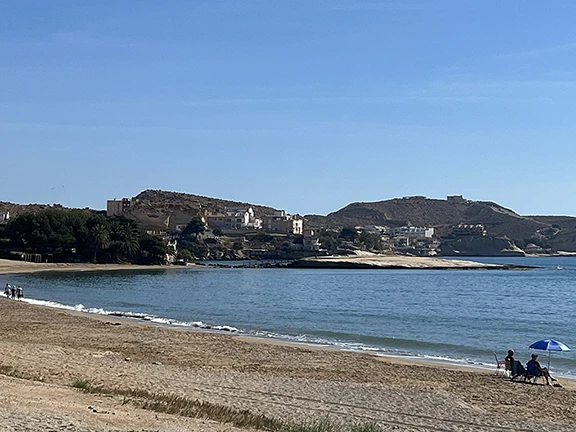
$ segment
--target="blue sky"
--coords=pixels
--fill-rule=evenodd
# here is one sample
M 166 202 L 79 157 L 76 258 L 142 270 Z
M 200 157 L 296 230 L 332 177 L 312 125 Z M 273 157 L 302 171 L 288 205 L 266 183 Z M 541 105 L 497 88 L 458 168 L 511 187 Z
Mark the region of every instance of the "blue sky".
M 355 201 L 376 201 L 411 195 L 425 195 L 435 199 L 458 193 L 472 200 L 493 200 L 522 214 L 576 214 L 576 145 L 576 34 L 573 29 L 576 3 L 569 1 L 544 2 L 538 1 L 263 1 L 50 1 L 2 0 L 0 10 L 0 201 L 27 203 L 58 203 L 73 207 L 105 208 L 106 199 L 134 196 L 144 189 L 163 189 L 267 205 L 302 214 L 327 214 Z

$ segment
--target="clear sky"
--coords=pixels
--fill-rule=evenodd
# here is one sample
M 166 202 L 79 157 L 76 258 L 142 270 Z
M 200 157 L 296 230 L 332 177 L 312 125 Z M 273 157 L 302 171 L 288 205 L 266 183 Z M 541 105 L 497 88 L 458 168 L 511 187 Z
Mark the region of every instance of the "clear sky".
M 523 214 L 576 214 L 576 62 L 575 1 L 515 1 L 309 0 L 299 1 L 189 0 L 153 1 L 1 0 L 0 13 L 0 201 L 56 204 L 103 209 L 107 199 L 133 196 L 145 189 L 163 189 L 267 205 L 300 214 L 327 214 L 355 201 L 377 201 L 410 195 L 424 195 L 435 199 L 458 193 L 475 200 L 492 200 Z

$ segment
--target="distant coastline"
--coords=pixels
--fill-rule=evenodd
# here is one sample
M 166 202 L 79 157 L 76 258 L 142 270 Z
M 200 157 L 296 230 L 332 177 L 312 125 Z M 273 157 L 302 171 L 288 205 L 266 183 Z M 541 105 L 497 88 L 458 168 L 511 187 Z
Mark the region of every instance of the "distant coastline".
M 386 255 L 365 254 L 361 255 L 354 255 L 307 258 L 295 261 L 288 266 L 294 268 L 314 268 L 337 269 L 386 269 L 421 270 L 496 270 L 533 269 L 538 267 L 521 265 L 483 263 L 465 260 L 424 257 L 414 257 L 395 255 Z
M 327 269 L 351 269 L 426 270 L 498 270 L 531 269 L 538 267 L 521 265 L 484 263 L 466 260 L 424 257 L 415 257 L 395 255 L 362 254 L 364 255 L 350 255 L 309 258 L 300 259 L 281 266 L 290 268 Z M 167 265 L 104 264 L 80 263 L 37 263 L 0 259 L 0 274 L 36 273 L 45 272 L 66 272 L 129 271 L 162 270 L 180 270 L 186 268 L 210 268 L 210 265 L 194 264 L 189 264 L 185 266 Z M 571 254 L 562 256 L 575 256 Z
M 0 274 L 38 273 L 41 272 L 67 272 L 88 271 L 92 272 L 97 271 L 132 271 L 155 270 L 160 270 L 183 269 L 181 267 L 166 265 L 145 265 L 123 264 L 103 264 L 81 263 L 37 263 L 0 259 Z

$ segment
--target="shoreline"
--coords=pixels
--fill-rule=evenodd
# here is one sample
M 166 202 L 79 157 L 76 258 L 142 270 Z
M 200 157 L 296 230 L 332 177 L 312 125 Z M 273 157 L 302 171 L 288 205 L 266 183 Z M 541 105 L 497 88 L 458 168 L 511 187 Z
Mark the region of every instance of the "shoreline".
M 162 265 L 147 265 L 125 264 L 104 264 L 82 263 L 33 263 L 29 262 L 0 259 L 0 275 L 7 274 L 23 274 L 53 272 L 79 272 L 134 271 L 163 271 L 180 270 L 188 268 L 201 268 L 206 266 L 196 265 L 184 266 Z
M 169 328 L 148 323 L 39 306 L 16 301 L 0 300 L 0 333 L 0 392 L 11 401 L 7 412 L 44 413 L 52 409 L 59 415 L 81 420 L 84 425 L 105 424 L 105 428 L 124 431 L 133 430 L 139 419 L 147 418 L 148 428 L 165 432 L 172 430 L 242 430 L 218 423 L 191 424 L 192 420 L 173 415 L 154 420 L 154 414 L 134 407 L 124 399 L 73 392 L 72 382 L 81 379 L 103 388 L 132 389 L 145 393 L 168 394 L 282 419 L 304 421 L 328 417 L 336 421 L 378 423 L 387 431 L 393 429 L 412 431 L 445 430 L 539 430 L 545 432 L 570 432 L 576 419 L 576 412 L 565 407 L 576 406 L 576 394 L 574 382 L 560 378 L 563 388 L 524 384 L 494 376 L 493 371 L 465 370 L 462 366 L 453 367 L 341 350 L 184 328 Z M 20 408 L 19 401 L 25 401 L 41 390 L 42 397 Z M 58 397 L 57 407 L 51 408 L 50 401 Z M 6 427 L 0 414 L 0 428 Z
M 300 341 L 292 340 L 278 336 L 261 336 L 249 334 L 229 326 L 205 325 L 187 325 L 170 322 L 169 318 L 153 316 L 159 320 L 148 318 L 154 315 L 143 314 L 139 316 L 122 315 L 114 313 L 108 314 L 79 310 L 69 305 L 43 304 L 44 300 L 30 299 L 25 299 L 21 301 L 33 307 L 46 308 L 95 319 L 157 327 L 177 331 L 188 331 L 233 337 L 241 339 L 251 343 L 259 343 L 276 345 L 280 346 L 284 345 L 315 350 L 325 350 L 374 357 L 381 360 L 406 365 L 415 365 L 427 367 L 479 373 L 494 373 L 496 369 L 495 364 L 485 363 L 465 363 L 461 360 L 421 356 L 417 354 L 407 355 L 340 347 L 335 345 L 310 341 Z M 554 373 L 554 376 L 571 382 L 576 391 L 576 377 Z M 18 301 L 4 298 L 0 293 L 0 301 Z
M 360 255 L 332 256 L 328 257 L 308 258 L 296 260 L 284 267 L 290 268 L 313 269 L 360 269 L 407 270 L 528 270 L 538 268 L 533 266 L 505 264 L 494 264 L 448 258 L 418 257 L 395 255 L 379 255 L 367 253 Z M 0 274 L 16 274 L 50 272 L 83 272 L 114 271 L 170 271 L 194 268 L 213 268 L 212 266 L 200 264 L 189 264 L 185 266 L 171 265 L 104 264 L 82 263 L 36 263 L 3 259 L 0 259 Z
M 291 339 L 289 334 L 285 338 L 282 334 L 257 335 L 246 333 L 228 325 L 197 322 L 184 322 L 168 317 L 158 316 L 144 312 L 134 311 L 127 311 L 103 310 L 97 306 L 94 306 L 95 311 L 91 311 L 92 308 L 79 309 L 72 305 L 31 298 L 26 298 L 22 301 L 36 307 L 45 307 L 67 312 L 108 319 L 116 319 L 137 324 L 144 324 L 177 330 L 187 330 L 225 335 L 255 340 L 266 343 L 288 344 L 298 346 L 304 346 L 316 349 L 324 349 L 354 353 L 360 355 L 371 355 L 379 358 L 397 360 L 406 364 L 416 364 L 449 368 L 453 369 L 474 370 L 481 372 L 489 371 L 495 369 L 491 361 L 477 361 L 473 363 L 468 363 L 463 359 L 432 356 L 415 353 L 401 354 L 387 351 L 386 348 L 367 346 L 365 350 L 351 347 L 339 346 L 328 341 L 324 342 L 311 340 L 301 341 Z M 88 271 L 141 270 L 164 270 L 158 266 L 148 266 L 144 267 L 119 265 L 89 265 Z M 56 270 L 49 268 L 38 269 L 30 264 L 29 271 L 9 273 L 0 272 L 0 276 L 4 274 L 18 274 L 51 272 L 82 271 L 68 266 L 60 267 Z M 570 380 L 576 380 L 573 376 L 560 374 L 559 377 Z M 187 267 L 169 267 L 170 270 L 184 269 Z M 0 294 L 0 299 L 4 301 L 4 297 Z M 207 268 L 204 266 L 197 266 L 201 268 Z
M 322 269 L 372 269 L 395 270 L 528 270 L 538 268 L 533 266 L 506 264 L 500 264 L 484 263 L 468 260 L 447 258 L 425 257 L 418 257 L 395 255 L 381 255 L 365 253 L 358 255 L 350 255 L 319 257 L 315 258 L 310 257 L 297 260 L 288 265 L 289 268 Z

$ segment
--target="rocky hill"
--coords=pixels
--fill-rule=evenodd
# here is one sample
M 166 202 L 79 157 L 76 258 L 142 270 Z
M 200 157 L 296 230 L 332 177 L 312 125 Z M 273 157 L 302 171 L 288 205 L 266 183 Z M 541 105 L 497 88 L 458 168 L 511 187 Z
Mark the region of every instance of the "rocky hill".
M 482 224 L 486 227 L 488 237 L 507 237 L 523 248 L 530 242 L 551 250 L 576 252 L 576 217 L 562 216 L 522 216 L 511 210 L 491 201 L 470 201 L 457 196 L 444 200 L 427 198 L 419 196 L 372 202 L 362 202 L 352 203 L 341 209 L 324 216 L 320 215 L 304 215 L 306 227 L 318 228 L 322 227 L 337 228 L 370 225 L 397 226 L 409 225 L 434 227 L 439 235 L 447 234 L 456 224 Z M 197 214 L 200 209 L 215 213 L 221 213 L 227 208 L 243 208 L 252 207 L 256 216 L 261 218 L 274 212 L 274 208 L 270 207 L 185 193 L 156 190 L 145 190 L 132 199 L 129 217 L 161 226 L 172 226 L 177 223 L 185 223 Z M 12 217 L 26 211 L 36 211 L 51 207 L 46 205 L 22 205 L 0 202 L 0 212 L 10 211 Z
M 0 201 L 0 213 L 4 213 L 8 212 L 12 218 L 24 213 L 36 213 L 40 211 L 52 208 L 58 209 L 62 209 L 66 208 L 59 204 L 50 205 L 46 204 L 28 204 L 26 205 Z M 84 211 L 92 211 L 85 207 Z
M 178 192 L 173 192 L 158 190 L 146 190 L 132 198 L 130 208 L 124 211 L 124 216 L 137 221 L 144 229 L 159 230 L 168 229 L 172 231 L 176 230 L 178 226 L 185 225 L 194 217 L 201 213 L 209 212 L 215 214 L 222 213 L 228 208 L 252 208 L 257 217 L 273 214 L 274 208 L 242 202 L 226 200 L 202 196 Z
M 363 225 L 402 226 L 406 225 L 435 227 L 440 235 L 448 233 L 453 226 L 460 224 L 482 224 L 486 227 L 488 237 L 508 237 L 521 247 L 531 242 L 556 250 L 576 251 L 576 218 L 564 216 L 522 216 L 507 208 L 493 202 L 468 200 L 457 197 L 445 200 L 433 199 L 422 197 L 407 197 L 375 202 L 363 202 L 353 203 L 326 216 L 312 215 L 304 216 L 309 226 L 338 228 Z
M 224 212 L 226 208 L 246 208 L 250 207 L 254 210 L 256 217 L 274 214 L 274 208 L 242 202 L 221 199 L 178 192 L 173 192 L 158 190 L 145 190 L 133 198 L 131 208 L 142 209 L 166 210 L 197 211 L 201 209 L 214 213 L 220 213 Z

